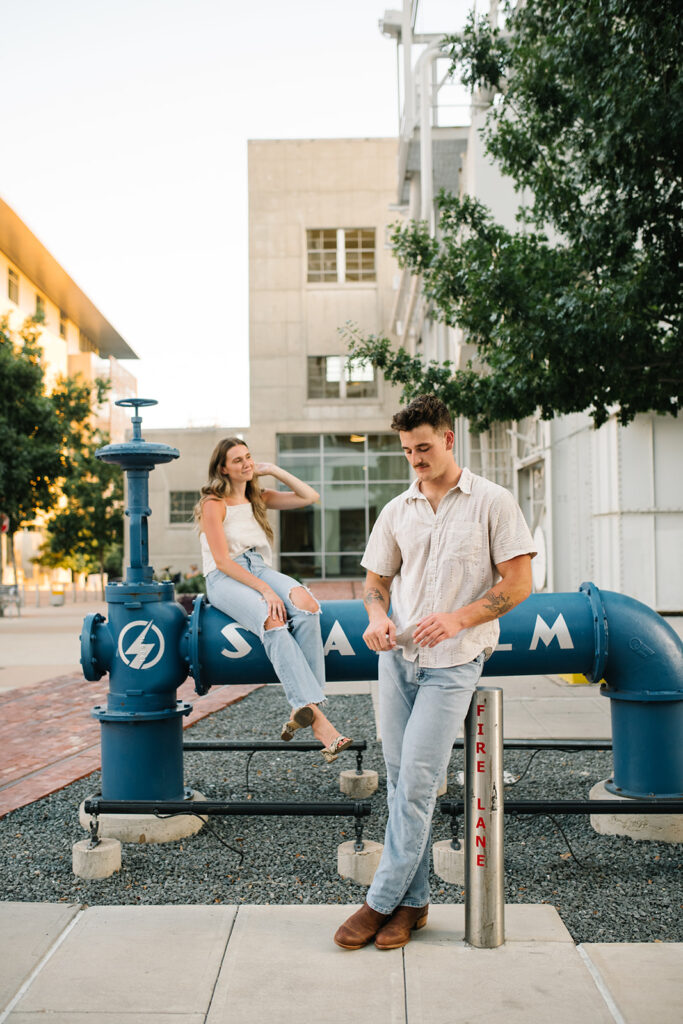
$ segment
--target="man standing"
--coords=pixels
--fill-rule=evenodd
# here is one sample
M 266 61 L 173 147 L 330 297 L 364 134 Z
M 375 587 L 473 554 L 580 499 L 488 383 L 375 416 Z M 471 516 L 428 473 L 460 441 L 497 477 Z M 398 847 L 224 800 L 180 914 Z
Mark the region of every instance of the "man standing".
M 444 779 L 453 744 L 463 723 L 484 662 L 496 646 L 499 630 L 498 619 L 531 593 L 532 539 L 517 502 L 507 490 L 455 464 L 453 423 L 446 405 L 432 395 L 419 396 L 393 417 L 392 426 L 417 477 L 408 490 L 385 505 L 373 529 L 361 564 L 367 571 L 364 599 L 370 621 L 363 637 L 368 647 L 379 653 L 379 699 L 381 732 L 387 775 L 389 815 L 382 858 L 362 908 L 340 926 L 333 940 L 344 949 L 359 949 L 374 939 L 379 949 L 395 949 L 408 943 L 411 930 L 426 925 L 429 899 L 430 828 L 438 786 Z

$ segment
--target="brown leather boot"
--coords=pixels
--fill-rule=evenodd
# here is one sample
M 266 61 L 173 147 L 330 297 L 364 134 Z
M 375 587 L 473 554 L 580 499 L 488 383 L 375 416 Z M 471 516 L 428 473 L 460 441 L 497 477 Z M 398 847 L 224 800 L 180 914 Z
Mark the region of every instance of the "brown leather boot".
M 409 906 L 399 906 L 384 926 L 376 933 L 375 944 L 378 949 L 389 950 L 405 946 L 410 940 L 410 930 L 418 930 L 426 925 L 428 914 L 428 905 L 421 908 L 416 908 Z
M 344 922 L 334 935 L 334 942 L 340 947 L 350 950 L 357 950 L 367 945 L 390 916 L 377 912 L 365 902 L 362 907 Z

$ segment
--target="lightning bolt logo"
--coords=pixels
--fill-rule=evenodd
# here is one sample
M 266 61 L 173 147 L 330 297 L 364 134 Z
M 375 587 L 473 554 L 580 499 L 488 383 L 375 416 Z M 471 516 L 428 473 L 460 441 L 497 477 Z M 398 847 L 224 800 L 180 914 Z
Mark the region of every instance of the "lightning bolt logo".
M 155 624 L 151 621 L 136 621 L 128 624 L 119 634 L 118 645 L 118 652 L 124 663 L 133 669 L 148 669 L 157 664 L 163 654 L 165 647 L 163 636 Z M 124 647 L 124 639 L 129 631 L 135 628 L 141 628 L 129 646 Z M 148 661 L 147 659 L 158 643 L 159 651 Z M 146 638 L 150 630 L 154 641 L 148 642 Z

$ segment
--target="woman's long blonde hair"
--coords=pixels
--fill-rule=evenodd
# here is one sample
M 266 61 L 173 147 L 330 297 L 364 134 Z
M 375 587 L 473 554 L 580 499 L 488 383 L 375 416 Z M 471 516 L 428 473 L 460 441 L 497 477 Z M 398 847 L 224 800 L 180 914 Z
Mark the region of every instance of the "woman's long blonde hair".
M 209 465 L 208 482 L 201 488 L 199 500 L 194 510 L 195 524 L 200 525 L 203 505 L 207 498 L 224 499 L 232 494 L 230 478 L 222 472 L 227 454 L 234 446 L 246 446 L 245 440 L 237 437 L 228 437 L 221 440 L 216 446 L 211 456 Z M 247 482 L 246 489 L 246 496 L 252 506 L 254 517 L 264 531 L 269 542 L 273 542 L 273 531 L 267 517 L 265 503 L 257 477 L 255 475 L 252 480 Z

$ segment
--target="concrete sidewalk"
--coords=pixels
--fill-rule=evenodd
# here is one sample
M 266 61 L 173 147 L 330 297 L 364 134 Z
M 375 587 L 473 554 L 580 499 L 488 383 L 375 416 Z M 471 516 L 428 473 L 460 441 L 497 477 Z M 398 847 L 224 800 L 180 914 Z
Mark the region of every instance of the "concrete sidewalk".
M 109 907 L 0 903 L 0 1023 L 14 1024 L 176 1024 L 287 1024 L 296 1019 L 324 1024 L 367 1021 L 377 1024 L 602 1024 L 679 1024 L 681 1017 L 681 944 L 588 944 L 576 947 L 553 907 L 513 905 L 506 908 L 506 944 L 495 950 L 478 950 L 464 944 L 464 907 L 433 906 L 428 923 L 404 949 L 381 953 L 372 946 L 354 953 L 338 949 L 330 938 L 349 906 L 219 906 Z
M 679 1024 L 683 1002 L 683 945 L 670 943 L 575 945 L 555 909 L 548 905 L 511 905 L 506 908 L 506 943 L 497 950 L 478 950 L 464 944 L 464 906 L 434 905 L 428 923 L 403 950 L 380 952 L 372 946 L 354 953 L 340 950 L 331 942 L 335 929 L 354 908 L 343 906 L 89 906 L 0 902 L 0 1024 L 172 1024 L 278 1024 L 298 1019 L 326 1024 L 367 1020 L 382 1024 Z M 84 684 L 77 670 L 77 637 L 84 614 L 95 609 L 81 605 L 39 610 L 20 619 L 0 619 L 0 685 L 13 678 L 3 709 L 54 696 L 56 667 L 70 673 L 74 699 L 65 716 L 48 721 L 30 743 L 33 756 L 49 761 L 48 724 L 53 745 L 64 744 L 74 728 L 80 728 L 96 700 L 93 684 Z M 570 686 L 557 677 L 489 678 L 482 683 L 504 687 L 505 735 L 509 738 L 609 738 L 611 708 L 594 686 Z M 373 683 L 331 684 L 329 693 L 374 693 Z M 7 728 L 25 742 L 31 713 Z M 227 700 L 233 687 L 215 687 L 205 699 Z M 40 777 L 33 767 L 24 781 Z M 98 750 L 94 733 L 89 746 Z M 186 699 L 200 703 L 188 690 Z

